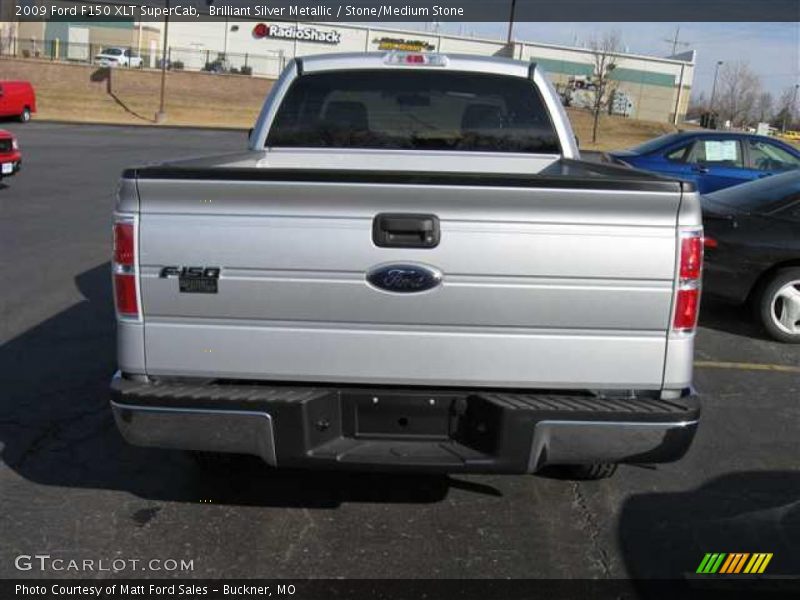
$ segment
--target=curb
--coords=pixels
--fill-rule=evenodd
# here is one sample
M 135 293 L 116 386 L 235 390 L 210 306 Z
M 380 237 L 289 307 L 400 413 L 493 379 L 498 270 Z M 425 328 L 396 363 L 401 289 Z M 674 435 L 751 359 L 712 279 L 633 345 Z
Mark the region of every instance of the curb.
M 184 129 L 202 129 L 212 131 L 223 131 L 227 132 L 236 131 L 247 132 L 249 128 L 232 126 L 227 127 L 223 126 L 208 126 L 189 124 L 168 124 L 146 123 L 122 123 L 95 121 L 83 121 L 65 120 L 54 118 L 40 118 L 34 117 L 29 124 L 41 123 L 69 125 L 83 125 L 113 127 L 121 128 L 132 127 L 146 128 L 173 129 L 179 130 Z M 1 126 L 3 121 L 0 121 Z

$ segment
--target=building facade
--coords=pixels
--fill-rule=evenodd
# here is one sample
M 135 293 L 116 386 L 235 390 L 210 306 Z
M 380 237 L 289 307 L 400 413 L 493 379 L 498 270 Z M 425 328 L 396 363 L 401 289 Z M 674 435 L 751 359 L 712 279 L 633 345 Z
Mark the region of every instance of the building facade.
M 76 61 L 87 61 L 105 47 L 118 47 L 129 48 L 136 51 L 141 48 L 156 52 L 162 37 L 161 26 L 157 24 L 124 20 L 105 22 L 58 20 L 26 22 L 16 23 L 12 54 L 27 57 Z
M 469 37 L 340 23 L 258 21 L 220 18 L 206 21 L 173 21 L 169 23 L 166 62 L 173 69 L 227 71 L 272 78 L 276 77 L 291 58 L 330 52 L 363 52 L 401 50 L 504 56 L 537 63 L 565 96 L 569 98 L 571 90 L 590 85 L 595 70 L 593 54 L 589 49 L 516 40 L 509 44 L 501 40 Z M 142 56 L 144 68 L 157 68 L 162 65 L 163 23 L 124 21 L 110 22 L 66 21 L 6 23 L 0 32 L 1 53 L 40 58 L 79 61 L 87 61 L 104 46 L 123 46 Z M 682 121 L 688 108 L 695 66 L 694 51 L 667 58 L 620 53 L 614 58 L 615 66 L 608 79 L 625 106 L 624 114 L 632 118 L 675 123 Z
M 187 68 L 200 68 L 208 61 L 223 56 L 235 70 L 247 65 L 255 76 L 275 77 L 289 59 L 298 56 L 331 52 L 366 52 L 396 49 L 403 50 L 506 56 L 537 63 L 561 91 L 583 78 L 590 79 L 594 71 L 594 56 L 587 48 L 561 46 L 520 40 L 507 45 L 504 41 L 337 23 L 242 21 L 220 19 L 208 22 L 178 22 L 170 24 L 168 45 L 171 49 L 172 60 L 179 60 Z M 694 75 L 695 54 L 691 51 L 673 57 L 665 58 L 622 53 L 615 57 L 615 68 L 610 75 L 611 84 L 631 100 L 632 106 L 629 117 L 666 122 L 680 122 L 686 114 Z

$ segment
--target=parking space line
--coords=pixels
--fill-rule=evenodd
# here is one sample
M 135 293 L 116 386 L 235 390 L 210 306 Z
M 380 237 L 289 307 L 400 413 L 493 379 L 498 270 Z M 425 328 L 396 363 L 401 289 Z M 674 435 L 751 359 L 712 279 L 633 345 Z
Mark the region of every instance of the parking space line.
M 700 368 L 714 368 L 744 370 L 773 371 L 781 372 L 800 373 L 800 366 L 780 365 L 773 364 L 755 363 L 731 362 L 703 361 L 695 361 L 694 366 Z

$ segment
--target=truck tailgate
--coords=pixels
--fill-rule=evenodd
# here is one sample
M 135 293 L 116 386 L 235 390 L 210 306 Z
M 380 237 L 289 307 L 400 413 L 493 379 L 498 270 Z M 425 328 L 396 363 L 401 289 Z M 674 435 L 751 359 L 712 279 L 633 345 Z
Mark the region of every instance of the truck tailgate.
M 676 217 L 681 199 L 680 190 L 606 188 L 596 185 L 525 185 L 513 177 L 470 178 L 396 176 L 363 180 L 342 174 L 335 180 L 296 172 L 301 176 L 227 176 L 222 172 L 201 177 L 140 177 L 139 260 L 147 374 L 290 381 L 543 388 L 659 388 L 662 383 L 676 263 Z M 373 220 L 378 213 L 422 213 L 438 216 L 441 240 L 435 248 L 381 248 L 373 242 Z M 442 284 L 422 293 L 396 294 L 372 286 L 365 277 L 376 265 L 423 264 L 442 272 Z M 165 266 L 220 267 L 217 293 L 181 293 L 177 279 L 160 276 Z

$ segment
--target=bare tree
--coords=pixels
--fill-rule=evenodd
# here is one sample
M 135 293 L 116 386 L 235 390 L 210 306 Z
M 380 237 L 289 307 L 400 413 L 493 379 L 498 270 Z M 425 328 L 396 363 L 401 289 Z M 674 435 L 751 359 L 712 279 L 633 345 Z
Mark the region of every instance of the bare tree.
M 698 119 L 709 110 L 709 101 L 704 92 L 700 92 L 691 96 L 686 116 L 686 119 Z
M 786 87 L 781 94 L 778 104 L 778 109 L 774 123 L 781 127 L 782 131 L 786 131 L 787 123 L 791 125 L 795 120 L 797 113 L 797 101 L 798 93 L 797 86 Z
M 602 111 L 607 108 L 615 90 L 610 81 L 610 75 L 616 67 L 617 57 L 621 47 L 621 37 L 618 30 L 604 33 L 601 37 L 592 38 L 588 44 L 594 60 L 594 71 L 592 81 L 593 100 L 592 104 L 593 120 L 592 143 L 596 142 L 600 116 Z
M 729 119 L 734 126 L 744 126 L 751 122 L 755 114 L 758 97 L 761 91 L 761 85 L 758 76 L 752 71 L 747 63 L 742 61 L 733 63 L 726 63 L 723 67 L 720 74 L 719 95 L 719 112 L 723 118 Z
M 759 122 L 769 122 L 773 114 L 773 98 L 770 92 L 763 92 L 758 97 L 756 105 L 756 112 Z

